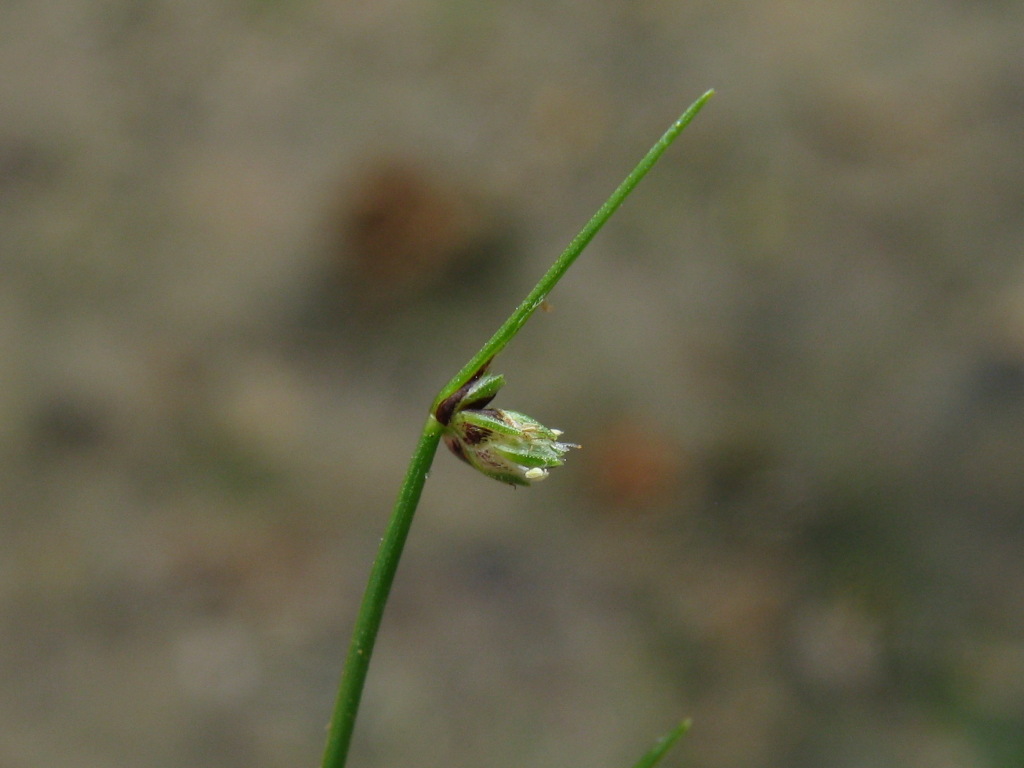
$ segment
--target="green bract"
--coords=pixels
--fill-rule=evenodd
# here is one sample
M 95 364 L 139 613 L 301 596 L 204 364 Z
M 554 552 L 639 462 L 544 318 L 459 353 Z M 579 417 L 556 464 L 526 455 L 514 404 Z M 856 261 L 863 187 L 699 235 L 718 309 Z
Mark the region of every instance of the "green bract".
M 483 473 L 500 481 L 514 485 L 526 485 L 546 478 L 549 469 L 563 464 L 562 455 L 577 444 L 557 441 L 562 431 L 548 428 L 524 414 L 497 409 L 459 411 L 452 419 L 444 437 L 446 444 L 453 453 Z

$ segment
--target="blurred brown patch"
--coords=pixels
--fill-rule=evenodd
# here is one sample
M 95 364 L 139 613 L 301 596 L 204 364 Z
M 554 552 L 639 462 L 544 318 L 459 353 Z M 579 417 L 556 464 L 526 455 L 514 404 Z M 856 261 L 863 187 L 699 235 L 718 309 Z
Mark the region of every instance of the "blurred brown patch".
M 392 305 L 421 295 L 440 284 L 474 255 L 487 229 L 486 217 L 470 203 L 462 191 L 446 183 L 417 163 L 399 158 L 382 158 L 370 164 L 339 197 L 333 215 L 337 246 L 331 267 L 335 284 L 343 287 L 357 306 Z
M 592 439 L 588 442 L 588 449 L 592 444 L 597 457 L 593 463 L 594 473 L 592 487 L 596 488 L 601 501 L 610 507 L 638 510 L 658 507 L 676 498 L 681 488 L 693 480 L 694 464 L 678 444 L 656 425 L 638 422 L 632 418 L 625 418 L 600 430 L 600 443 Z

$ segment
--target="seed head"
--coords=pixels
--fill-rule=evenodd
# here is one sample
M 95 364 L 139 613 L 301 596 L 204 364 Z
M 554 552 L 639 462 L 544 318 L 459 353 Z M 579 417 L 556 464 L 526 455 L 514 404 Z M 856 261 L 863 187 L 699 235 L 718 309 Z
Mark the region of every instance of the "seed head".
M 559 441 L 561 430 L 547 428 L 534 419 L 518 412 L 486 407 L 504 383 L 501 375 L 484 375 L 482 371 L 473 380 L 437 407 L 435 417 L 445 426 L 444 441 L 454 454 L 487 476 L 512 485 L 529 485 L 547 477 L 549 469 L 564 464 L 563 455 L 571 448 L 579 448 L 576 444 Z

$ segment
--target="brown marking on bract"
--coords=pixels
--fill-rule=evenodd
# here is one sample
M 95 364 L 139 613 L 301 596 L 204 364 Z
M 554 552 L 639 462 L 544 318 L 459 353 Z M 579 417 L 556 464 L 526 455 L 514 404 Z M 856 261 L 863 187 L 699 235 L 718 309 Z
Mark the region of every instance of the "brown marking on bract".
M 464 452 L 460 443 L 454 438 L 450 436 L 445 436 L 444 441 L 449 450 L 457 457 L 468 464 L 469 462 Z
M 494 357 L 487 360 L 470 378 L 466 383 L 438 405 L 434 412 L 434 416 L 443 426 L 447 426 L 456 411 L 469 406 L 482 407 L 489 403 L 493 396 L 468 403 L 462 403 L 472 385 L 484 375 Z
M 470 424 L 466 424 L 463 434 L 463 440 L 468 445 L 476 445 L 485 441 L 493 432 L 485 428 Z
M 448 426 L 452 417 L 460 404 L 472 382 L 469 382 L 454 393 L 442 401 L 437 407 L 434 412 L 434 417 L 444 426 Z

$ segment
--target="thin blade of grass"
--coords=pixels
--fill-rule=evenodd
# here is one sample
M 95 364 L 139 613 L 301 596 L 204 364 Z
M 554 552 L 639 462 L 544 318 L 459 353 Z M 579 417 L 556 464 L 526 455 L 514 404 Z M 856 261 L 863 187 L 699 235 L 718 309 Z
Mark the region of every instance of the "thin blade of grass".
M 688 719 L 681 723 L 673 730 L 669 733 L 661 738 L 650 751 L 643 756 L 634 766 L 634 768 L 654 768 L 681 737 L 689 730 L 692 721 Z

